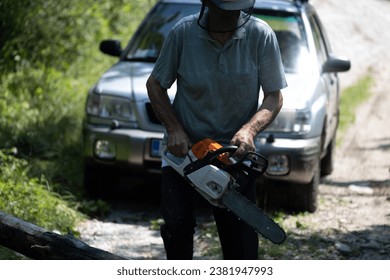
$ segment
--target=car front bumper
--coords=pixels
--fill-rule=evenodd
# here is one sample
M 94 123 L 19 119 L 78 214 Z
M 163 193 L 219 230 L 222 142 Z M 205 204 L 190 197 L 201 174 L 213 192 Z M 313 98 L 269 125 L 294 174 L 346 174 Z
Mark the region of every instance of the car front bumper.
M 103 165 L 128 169 L 136 172 L 149 173 L 156 173 L 160 172 L 161 166 L 161 159 L 158 151 L 160 142 L 163 137 L 163 133 L 159 132 L 153 132 L 136 129 L 129 129 L 125 128 L 111 129 L 106 127 L 102 127 L 87 125 L 84 129 L 84 160 L 89 165 Z
M 270 141 L 265 138 L 256 138 L 256 146 L 259 153 L 266 157 L 269 161 L 267 172 L 265 175 L 268 179 L 292 182 L 295 183 L 299 183 L 303 184 L 310 183 L 313 177 L 320 160 L 319 156 L 321 148 L 321 139 L 320 137 L 305 139 L 286 139 L 276 138 Z
M 161 159 L 158 152 L 158 148 L 163 137 L 163 132 L 153 132 L 136 129 L 112 129 L 105 127 L 100 127 L 87 125 L 84 131 L 84 158 L 87 164 L 94 165 L 117 167 L 129 169 L 135 172 L 148 173 L 159 173 L 161 170 Z M 321 137 L 306 139 L 288 139 L 276 138 L 270 141 L 262 137 L 256 138 L 256 146 L 258 151 L 269 160 L 269 165 L 265 177 L 273 180 L 286 181 L 303 184 L 309 183 L 312 179 L 319 160 Z M 100 144 L 108 145 L 106 153 L 102 153 L 97 147 Z

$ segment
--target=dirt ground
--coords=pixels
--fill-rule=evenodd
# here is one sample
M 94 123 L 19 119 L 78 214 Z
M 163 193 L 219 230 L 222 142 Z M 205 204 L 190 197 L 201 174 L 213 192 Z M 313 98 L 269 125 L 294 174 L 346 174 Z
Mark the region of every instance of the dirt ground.
M 322 179 L 319 191 L 319 208 L 315 214 L 285 215 L 282 224 L 291 238 L 286 248 L 281 255 L 265 253 L 264 258 L 301 259 L 390 259 L 390 126 L 389 121 L 390 95 L 387 89 L 387 82 L 390 78 L 390 35 L 388 28 L 390 24 L 390 0 L 311 0 L 320 16 L 327 31 L 335 54 L 345 56 L 351 59 L 352 69 L 347 73 L 340 74 L 342 88 L 351 85 L 369 72 L 373 75 L 375 82 L 370 99 L 357 109 L 355 122 L 346 133 L 342 145 L 336 149 L 335 169 L 332 175 Z M 162 242 L 158 231 L 151 229 L 149 221 L 158 218 L 157 204 L 149 204 L 145 207 L 132 203 L 113 211 L 105 220 L 90 220 L 79 225 L 81 239 L 93 246 L 133 259 L 165 259 Z M 204 239 L 200 238 L 197 242 L 205 249 Z M 202 258 L 199 247 L 194 258 Z

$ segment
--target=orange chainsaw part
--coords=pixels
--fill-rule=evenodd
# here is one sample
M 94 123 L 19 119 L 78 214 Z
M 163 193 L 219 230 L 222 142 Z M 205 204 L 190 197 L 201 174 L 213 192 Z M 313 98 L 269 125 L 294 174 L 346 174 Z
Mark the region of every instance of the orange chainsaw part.
M 222 145 L 211 139 L 207 138 L 206 138 L 194 144 L 191 148 L 191 150 L 194 155 L 197 159 L 203 159 L 208 153 L 219 149 L 223 147 Z M 226 154 L 227 153 L 225 153 L 220 155 L 216 158 L 219 160 L 224 164 L 229 165 L 233 163 Z

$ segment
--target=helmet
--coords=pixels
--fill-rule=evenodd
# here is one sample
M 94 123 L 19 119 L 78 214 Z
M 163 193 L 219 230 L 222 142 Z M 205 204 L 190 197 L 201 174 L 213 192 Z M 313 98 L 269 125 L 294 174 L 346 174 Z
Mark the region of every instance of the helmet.
M 210 1 L 214 4 L 221 9 L 226 10 L 243 10 L 252 8 L 254 6 L 255 0 L 208 0 Z

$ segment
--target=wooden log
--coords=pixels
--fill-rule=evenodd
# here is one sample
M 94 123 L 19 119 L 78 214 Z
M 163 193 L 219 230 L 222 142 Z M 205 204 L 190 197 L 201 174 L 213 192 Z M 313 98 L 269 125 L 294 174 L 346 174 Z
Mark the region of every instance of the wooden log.
M 89 246 L 89 245 L 73 236 L 73 234 L 68 230 L 68 235 L 62 235 L 51 232 L 35 225 L 0 211 L 0 244 L 12 250 L 22 254 L 31 259 L 44 260 L 125 260 L 125 258 L 100 249 Z

